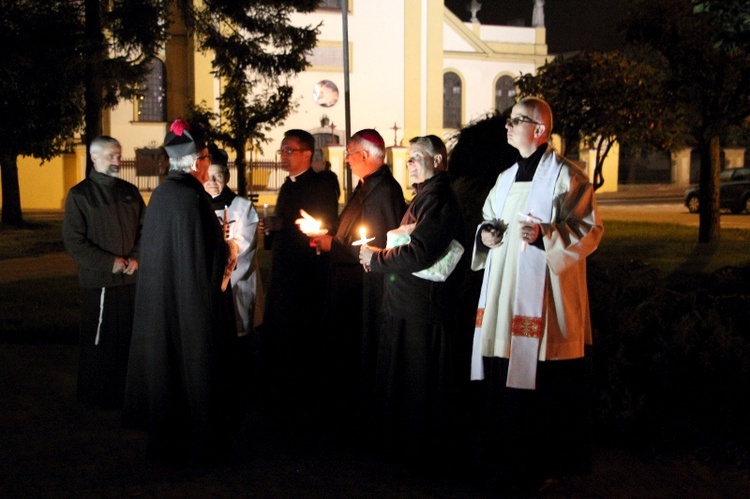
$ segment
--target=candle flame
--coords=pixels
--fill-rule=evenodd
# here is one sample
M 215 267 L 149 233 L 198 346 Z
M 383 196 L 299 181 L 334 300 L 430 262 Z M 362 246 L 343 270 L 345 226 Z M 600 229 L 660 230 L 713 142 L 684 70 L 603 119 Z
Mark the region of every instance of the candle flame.
M 294 222 L 299 225 L 300 231 L 307 235 L 317 235 L 321 233 L 322 222 L 315 219 L 304 210 L 300 210 L 301 217 Z

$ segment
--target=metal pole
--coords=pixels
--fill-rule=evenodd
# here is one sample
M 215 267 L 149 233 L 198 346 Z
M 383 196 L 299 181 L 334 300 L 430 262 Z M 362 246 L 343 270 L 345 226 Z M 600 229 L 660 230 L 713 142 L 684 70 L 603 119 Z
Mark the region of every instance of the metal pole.
M 351 136 L 351 121 L 350 98 L 349 73 L 348 27 L 348 0 L 341 0 L 342 23 L 343 37 L 344 93 L 345 115 L 345 140 L 344 142 L 345 148 Z M 352 193 L 352 181 L 351 170 L 346 165 L 346 156 L 344 157 L 345 167 L 345 185 L 346 199 L 348 201 Z

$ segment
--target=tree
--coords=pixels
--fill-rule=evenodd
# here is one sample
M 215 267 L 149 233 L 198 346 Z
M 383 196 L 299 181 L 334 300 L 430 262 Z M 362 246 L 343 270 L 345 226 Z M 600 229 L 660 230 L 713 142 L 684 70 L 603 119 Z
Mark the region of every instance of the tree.
M 101 134 L 103 110 L 115 107 L 121 99 L 132 98 L 137 94 L 139 86 L 148 72 L 150 59 L 156 54 L 167 38 L 168 14 L 168 0 L 82 0 L 80 7 L 84 24 L 82 46 L 86 61 L 85 72 L 85 128 L 84 141 L 88 146 L 92 139 Z M 93 166 L 87 154 L 87 174 Z
M 294 12 L 310 12 L 317 8 L 319 0 L 206 0 L 200 4 L 182 0 L 181 6 L 187 26 L 194 31 L 201 51 L 209 51 L 214 54 L 213 71 L 222 81 L 222 92 L 220 96 L 220 113 L 223 118 L 220 139 L 236 151 L 238 194 L 246 197 L 245 153 L 248 142 L 266 142 L 265 133 L 283 121 L 294 107 L 289 79 L 307 67 L 306 54 L 314 48 L 317 40 L 317 28 L 291 26 L 290 15 Z
M 86 144 L 102 133 L 102 109 L 114 107 L 120 99 L 134 96 L 148 69 L 148 62 L 166 40 L 167 10 L 168 0 L 32 0 L 16 1 L 0 0 L 2 14 L 0 44 L 3 49 L 1 82 L 3 143 L 0 147 L 3 187 L 3 223 L 22 224 L 17 166 L 17 155 L 29 155 L 45 160 L 61 153 L 64 143 L 85 125 L 84 140 Z M 92 168 L 88 155 L 87 173 Z
M 77 48 L 80 40 L 81 28 L 76 7 L 66 0 L 28 0 L 23 2 L 0 0 L 0 72 L 0 162 L 3 194 L 2 223 L 17 226 L 23 225 L 18 177 L 17 157 L 23 155 L 49 160 L 64 149 L 65 142 L 81 125 L 83 114 L 83 82 L 81 78 L 83 61 Z
M 720 234 L 719 199 L 720 137 L 726 136 L 733 126 L 742 126 L 750 112 L 750 60 L 747 56 L 747 43 L 741 51 L 737 45 L 742 39 L 730 28 L 735 24 L 723 15 L 735 7 L 748 14 L 747 4 L 731 0 L 719 2 L 695 2 L 708 8 L 694 13 L 693 0 L 664 0 L 657 2 L 639 0 L 631 6 L 625 26 L 628 41 L 660 55 L 668 62 L 664 108 L 678 108 L 701 159 L 700 189 L 699 241 L 707 243 L 719 240 Z M 738 29 L 744 30 L 745 42 L 747 35 L 747 16 Z
M 525 74 L 516 81 L 522 95 L 534 95 L 542 97 L 550 103 L 554 114 L 554 131 L 562 137 L 563 153 L 581 140 L 591 143 L 597 152 L 593 179 L 594 187 L 599 188 L 604 182 L 602 166 L 614 142 L 645 142 L 665 147 L 677 138 L 674 115 L 661 105 L 663 72 L 659 69 L 659 60 L 648 62 L 619 52 L 599 53 L 581 52 L 569 58 L 559 58 L 547 63 L 539 69 L 536 75 Z
M 694 8 L 694 13 L 707 15 L 712 23 L 718 28 L 713 41 L 717 47 L 721 47 L 731 52 L 747 49 L 750 44 L 750 4 L 744 0 L 693 0 Z

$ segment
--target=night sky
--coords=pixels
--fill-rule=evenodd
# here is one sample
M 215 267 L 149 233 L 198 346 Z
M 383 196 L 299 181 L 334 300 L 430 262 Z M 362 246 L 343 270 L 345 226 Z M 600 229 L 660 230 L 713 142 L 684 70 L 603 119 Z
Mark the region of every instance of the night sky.
M 596 50 L 603 51 L 616 49 L 622 46 L 622 37 L 617 31 L 617 24 L 624 15 L 626 2 L 621 0 L 545 0 L 544 10 L 549 54 L 557 54 L 579 50 Z M 534 0 L 479 0 L 482 6 L 477 16 L 482 24 L 530 26 Z M 468 21 L 471 16 L 467 8 L 472 0 L 445 0 L 445 4 L 463 21 Z

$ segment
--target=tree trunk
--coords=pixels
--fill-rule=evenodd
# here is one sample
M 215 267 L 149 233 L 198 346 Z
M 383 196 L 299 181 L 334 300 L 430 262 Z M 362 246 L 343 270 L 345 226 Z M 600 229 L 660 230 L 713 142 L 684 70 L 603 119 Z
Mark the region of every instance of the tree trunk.
M 699 145 L 701 159 L 699 197 L 700 201 L 699 226 L 699 243 L 711 243 L 719 240 L 720 236 L 719 184 L 719 175 L 721 168 L 720 145 L 719 138 L 715 136 L 710 138 L 708 144 L 704 143 Z
M 244 141 L 237 141 L 235 148 L 237 155 L 235 160 L 235 164 L 237 173 L 237 194 L 243 198 L 247 198 L 248 191 L 247 190 L 246 164 L 245 157 L 245 146 L 246 142 Z
M 599 136 L 596 142 L 596 161 L 593 178 L 593 184 L 595 192 L 604 184 L 605 180 L 603 174 L 603 164 L 612 147 L 614 140 L 612 139 L 606 139 L 602 136 Z M 604 145 L 605 139 L 606 141 L 606 145 Z M 604 146 L 604 151 L 601 150 Z
M 100 0 L 85 0 L 85 21 L 86 57 L 85 112 L 85 135 L 84 139 L 87 149 L 87 158 L 86 175 L 88 175 L 93 167 L 88 148 L 93 139 L 102 134 L 103 86 L 103 64 L 105 52 L 104 36 L 102 30 L 102 24 Z
M 20 200 L 20 192 L 18 176 L 17 157 L 14 153 L 2 153 L 0 156 L 0 165 L 2 185 L 2 193 L 3 197 L 1 221 L 4 225 L 23 226 L 23 221 Z

